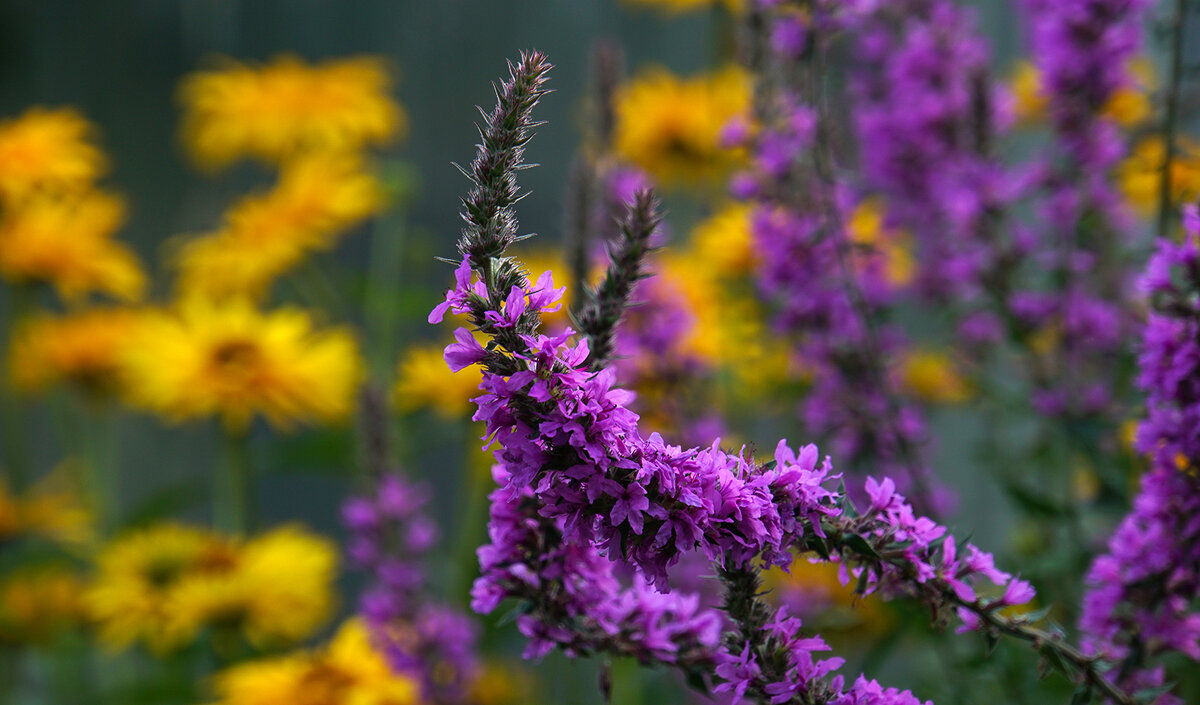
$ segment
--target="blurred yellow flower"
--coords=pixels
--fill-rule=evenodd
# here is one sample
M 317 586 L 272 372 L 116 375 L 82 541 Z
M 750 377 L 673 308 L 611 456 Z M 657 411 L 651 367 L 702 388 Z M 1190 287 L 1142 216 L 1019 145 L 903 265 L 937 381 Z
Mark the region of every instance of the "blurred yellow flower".
M 739 12 L 744 6 L 744 0 L 625 0 L 628 4 L 650 7 L 673 14 L 681 13 L 704 8 L 716 4 L 720 4 L 732 12 Z
M 15 495 L 0 476 L 0 542 L 20 536 L 40 537 L 68 546 L 83 546 L 94 538 L 93 516 L 73 469 L 68 463 L 63 463 L 53 469 L 19 496 Z
M 114 308 L 97 308 L 59 315 L 43 313 L 17 323 L 12 336 L 9 364 L 9 374 L 14 388 L 27 393 L 35 393 L 62 382 L 69 383 L 85 393 L 97 395 L 117 394 L 121 391 L 123 351 L 139 318 L 133 310 Z
M 207 530 L 170 523 L 163 523 L 117 537 L 97 557 L 97 572 L 84 597 L 88 613 L 97 626 L 99 640 L 109 648 L 122 649 L 141 641 L 157 652 L 162 652 L 185 644 L 196 636 L 195 632 L 182 631 L 178 622 L 170 613 L 173 593 L 186 578 L 195 574 L 221 573 L 232 569 L 237 559 L 236 547 L 232 541 Z
M 1156 82 L 1153 63 L 1148 57 L 1137 57 L 1128 62 L 1127 69 L 1133 80 L 1132 84 L 1120 87 L 1110 97 L 1099 114 L 1126 128 L 1132 128 L 1144 123 L 1153 116 L 1153 102 L 1151 98 Z M 1009 87 L 1014 99 L 1014 116 L 1019 123 L 1029 124 L 1045 119 L 1049 104 L 1039 69 L 1028 60 L 1018 62 L 1010 81 Z
M 1 476 L 0 479 L 0 543 L 17 535 L 21 532 L 21 509 L 17 498 L 12 494 Z
M 839 632 L 880 631 L 888 625 L 889 618 L 880 600 L 875 595 L 864 597 L 855 594 L 853 581 L 844 585 L 839 576 L 839 566 L 834 563 L 812 563 L 803 554 L 794 559 L 787 572 L 775 567 L 764 575 L 764 587 L 771 591 L 776 602 L 790 606 L 792 614 L 799 616 L 808 624 L 823 631 Z
M 416 346 L 405 352 L 398 363 L 396 384 L 393 389 L 393 404 L 398 411 L 407 412 L 422 408 L 431 408 L 447 419 L 452 419 L 467 416 L 473 407 L 469 399 L 480 395 L 481 369 L 476 366 L 470 366 L 456 373 L 450 371 L 443 358 L 442 346 Z
M 472 705 L 519 705 L 531 702 L 531 689 L 528 674 L 510 664 L 486 663 L 471 684 L 466 701 Z
M 1165 147 L 1161 136 L 1154 136 L 1142 140 L 1136 144 L 1132 152 L 1117 168 L 1117 178 L 1126 200 L 1133 208 L 1146 217 L 1158 212 Z M 1171 197 L 1173 205 L 1200 198 L 1200 142 L 1181 136 L 1177 138 L 1177 147 L 1173 156 L 1170 173 Z
M 1153 117 L 1154 109 L 1152 95 L 1157 86 L 1153 61 L 1147 56 L 1133 58 L 1128 64 L 1127 68 L 1134 81 L 1132 85 L 1123 86 L 1113 93 L 1104 107 L 1103 115 L 1125 128 L 1131 128 L 1145 123 Z
M 88 188 L 95 179 L 106 171 L 108 165 L 105 156 L 90 141 L 94 128 L 81 114 L 71 108 L 47 109 L 34 107 L 17 118 L 0 121 L 0 204 L 11 207 L 31 194 L 40 191 L 79 191 Z
M 119 197 L 93 191 L 77 198 L 34 198 L 6 212 L 0 220 L 0 276 L 15 282 L 45 281 L 53 285 L 63 299 L 75 303 L 92 292 L 101 292 L 125 301 L 135 301 L 141 299 L 146 286 L 146 278 L 135 255 L 111 236 L 124 220 L 124 204 Z
M 100 641 L 117 650 L 141 641 L 158 653 L 190 643 L 207 627 L 240 634 L 259 649 L 294 642 L 310 636 L 329 616 L 334 600 L 333 587 L 337 566 L 337 551 L 333 543 L 296 526 L 285 526 L 241 542 L 208 530 L 171 523 L 163 523 L 116 538 L 102 551 L 97 560 L 97 572 L 84 598 L 89 614 L 98 626 Z
M 42 642 L 63 630 L 82 624 L 85 616 L 82 597 L 83 584 L 79 577 L 64 566 L 40 566 L 33 568 L 20 570 L 0 580 L 0 643 L 33 643 Z
M 851 242 L 855 245 L 855 265 L 861 270 L 869 271 L 877 263 L 882 265 L 882 273 L 887 282 L 894 286 L 903 287 L 912 281 L 915 270 L 911 237 L 904 231 L 885 228 L 885 211 L 883 205 L 878 199 L 868 198 L 860 202 L 851 213 L 847 226 Z
M 372 647 L 366 628 L 359 619 L 350 619 L 342 625 L 330 643 L 323 649 L 239 664 L 215 675 L 214 686 L 219 698 L 214 705 L 417 705 L 420 701 L 419 684 L 411 678 L 394 672 L 379 652 Z
M 344 231 L 381 210 L 384 204 L 382 186 L 374 175 L 365 169 L 361 159 L 349 156 L 327 155 L 295 159 L 284 164 L 277 186 L 269 192 L 247 197 L 231 208 L 219 232 L 192 239 L 181 246 L 176 258 L 179 271 L 178 289 L 182 297 L 198 296 L 217 298 L 232 296 L 262 297 L 275 278 L 293 267 L 311 251 L 331 249 Z
M 1048 99 L 1043 90 L 1040 71 L 1031 61 L 1023 60 L 1017 63 L 1009 82 L 1009 88 L 1014 100 L 1014 116 L 1019 123 L 1030 123 L 1040 120 L 1044 117 L 1048 104 Z
M 276 164 L 303 152 L 356 151 L 370 145 L 384 144 L 404 132 L 406 118 L 400 106 L 390 98 L 391 80 L 383 59 L 365 56 L 330 60 L 311 65 L 292 55 L 283 55 L 258 68 L 226 59 L 219 68 L 192 74 L 183 80 L 179 94 L 184 110 L 182 133 L 184 144 L 198 165 L 217 170 L 243 157 L 253 157 Z
M 207 625 L 236 631 L 257 647 L 262 648 L 297 642 L 309 636 L 326 621 L 333 607 L 334 597 L 332 587 L 337 567 L 337 551 L 334 543 L 296 526 L 284 526 L 249 540 L 236 551 L 234 558 L 224 570 L 192 573 L 181 577 L 167 598 L 166 610 L 170 633 L 195 634 Z
M 930 403 L 952 404 L 961 403 L 969 399 L 971 395 L 970 386 L 957 371 L 954 363 L 945 353 L 929 350 L 914 350 L 905 354 L 900 362 L 900 380 L 905 390 L 917 398 Z
M 643 168 L 664 185 L 714 182 L 723 177 L 744 158 L 741 150 L 727 148 L 720 143 L 723 128 L 736 117 L 745 115 L 750 107 L 752 81 L 742 69 L 730 67 L 712 74 L 683 79 L 662 68 L 653 68 L 643 73 L 619 91 L 616 104 L 617 120 L 615 148 L 620 157 Z
M 707 263 L 725 276 L 750 275 L 755 264 L 756 254 L 753 246 L 750 221 L 752 208 L 744 204 L 735 204 L 726 206 L 696 226 L 692 233 L 690 246 L 699 259 Z
M 739 290 L 735 284 L 727 279 L 719 261 L 709 260 L 689 248 L 676 253 L 667 253 L 658 260 L 654 275 L 665 290 L 681 297 L 681 305 L 695 318 L 680 346 L 683 351 L 731 374 L 735 382 L 733 389 L 740 394 L 753 395 L 789 376 L 790 356 L 787 348 L 778 337 L 767 335 L 764 312 L 749 290 Z
M 343 420 L 352 412 L 363 371 L 356 341 L 347 328 L 316 329 L 311 314 L 292 308 L 263 313 L 241 299 L 218 304 L 200 299 L 182 300 L 175 309 L 149 312 L 137 326 L 126 352 L 130 401 L 174 422 L 219 415 L 228 429 L 240 432 L 258 413 L 278 429 L 289 430 L 299 423 L 329 423 Z

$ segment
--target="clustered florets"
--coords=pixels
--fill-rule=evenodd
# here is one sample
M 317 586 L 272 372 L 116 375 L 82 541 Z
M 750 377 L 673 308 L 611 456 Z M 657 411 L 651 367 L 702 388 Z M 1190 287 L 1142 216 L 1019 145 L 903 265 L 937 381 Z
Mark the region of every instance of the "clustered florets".
M 971 545 L 961 560 L 945 528 L 913 512 L 890 480 L 867 483 L 872 506 L 857 517 L 843 495 L 827 485 L 839 478 L 813 445 L 803 447 L 798 454 L 781 441 L 771 463 L 762 465 L 718 446 L 687 450 L 667 444 L 658 434 L 642 437 L 637 415 L 626 407 L 633 395 L 613 386 L 613 371 L 587 369 L 588 345 L 568 331 L 552 336 L 521 334 L 522 350 L 489 351 L 462 327 L 445 353 L 450 366 L 484 362 L 488 354 L 509 355 L 519 370 L 506 376 L 485 371 L 475 419 L 484 422 L 504 486 L 493 495 L 491 543 L 480 550 L 483 572 L 473 591 L 475 609 L 490 612 L 504 597 L 519 597 L 533 603 L 518 625 L 531 638 L 530 655 L 539 655 L 556 644 L 580 654 L 607 648 L 653 661 L 684 664 L 716 663 L 717 688 L 769 694 L 772 702 L 786 702 L 841 664 L 809 657 L 819 642 L 799 637 L 800 622 L 781 615 L 759 637 L 786 655 L 783 666 L 765 675 L 747 641 L 738 645 L 742 657 L 715 650 L 715 628 L 726 620 L 696 609 L 694 599 L 664 597 L 669 571 L 686 552 L 701 551 L 713 562 L 729 570 L 791 564 L 794 548 L 814 550 L 847 564 L 849 572 L 860 577 L 863 592 L 909 593 L 948 609 L 954 594 L 972 626 L 983 626 L 971 611 L 1024 603 L 1033 596 L 1027 584 L 995 569 L 992 558 Z M 458 283 L 435 313 L 455 306 L 465 312 L 478 283 L 460 266 Z M 621 591 L 612 575 L 611 560 L 623 559 L 646 578 L 629 591 Z M 982 576 L 1006 588 L 1004 598 L 986 603 L 977 600 L 972 583 Z M 667 632 L 660 626 L 670 621 L 679 627 Z M 546 298 L 539 306 L 552 307 L 557 298 Z
M 1116 664 L 1111 676 L 1123 686 L 1136 689 L 1160 687 L 1166 678 L 1157 657 L 1173 650 L 1200 662 L 1200 614 L 1192 606 L 1200 585 L 1200 477 L 1196 476 L 1200 447 L 1200 310 L 1196 309 L 1200 288 L 1200 213 L 1192 205 L 1185 210 L 1186 239 L 1181 244 L 1162 239 L 1139 284 L 1155 306 L 1145 326 L 1138 382 L 1148 397 L 1148 416 L 1138 427 L 1137 448 L 1152 459 L 1130 511 L 1109 540 L 1107 553 L 1097 558 L 1088 573 L 1080 625 L 1086 635 L 1086 647 Z M 1183 702 L 1166 694 L 1158 702 Z
M 352 563 L 372 574 L 375 580 L 362 594 L 359 608 L 380 649 L 395 670 L 421 680 L 425 695 L 435 702 L 461 702 L 472 679 L 477 673 L 476 652 L 477 628 L 472 619 L 458 610 L 429 600 L 425 563 L 437 539 L 436 525 L 423 511 L 429 496 L 427 488 L 409 483 L 394 473 L 381 476 L 372 495 L 352 497 L 342 507 L 342 521 L 350 535 L 346 550 Z

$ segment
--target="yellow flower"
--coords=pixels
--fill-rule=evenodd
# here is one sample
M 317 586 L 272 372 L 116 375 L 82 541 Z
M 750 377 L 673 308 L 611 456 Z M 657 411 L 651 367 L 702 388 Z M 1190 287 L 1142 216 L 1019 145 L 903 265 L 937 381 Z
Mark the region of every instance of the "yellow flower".
M 1151 96 L 1156 87 L 1156 79 L 1153 61 L 1148 57 L 1143 56 L 1132 58 L 1126 66 L 1134 83 L 1118 88 L 1107 102 L 1102 114 L 1123 127 L 1130 128 L 1143 124 L 1153 117 L 1154 107 Z
M 17 572 L 0 581 L 0 642 L 19 643 L 41 642 L 65 629 L 82 624 L 85 615 L 82 600 L 83 584 L 77 575 L 62 566 L 46 566 Z
M 279 429 L 288 430 L 298 423 L 339 422 L 351 413 L 363 373 L 355 338 L 344 328 L 317 330 L 309 313 L 291 308 L 265 313 L 238 299 L 219 305 L 198 298 L 182 301 L 175 310 L 149 312 L 137 326 L 126 352 L 130 401 L 175 422 L 219 415 L 229 430 L 243 430 L 257 413 Z
M 450 371 L 443 358 L 442 346 L 418 346 L 408 350 L 401 359 L 397 368 L 397 380 L 393 390 L 393 402 L 398 411 L 405 412 L 427 407 L 433 409 L 447 419 L 460 418 L 468 414 L 472 407 L 470 399 L 480 395 L 481 369 L 476 366 L 471 366 L 456 373 Z
M 735 204 L 727 206 L 696 226 L 692 233 L 691 246 L 699 259 L 705 262 L 725 276 L 749 275 L 755 265 L 756 255 L 752 240 L 750 219 L 753 208 L 744 204 Z
M 346 621 L 328 646 L 323 656 L 323 666 L 344 675 L 352 684 L 344 700 L 333 702 L 343 702 L 349 705 L 415 705 L 420 699 L 419 686 L 412 678 L 396 673 L 381 654 L 372 645 L 368 630 L 360 619 L 355 618 Z
M 515 705 L 531 702 L 531 689 L 528 675 L 510 664 L 486 663 L 470 686 L 467 701 L 473 705 Z
M 240 632 L 251 643 L 261 648 L 299 641 L 311 635 L 329 616 L 334 600 L 332 584 L 336 575 L 337 551 L 333 543 L 295 526 L 285 526 L 249 540 L 239 548 L 227 568 L 219 571 L 199 572 L 181 577 L 167 599 L 168 630 L 173 633 L 194 634 L 207 625 Z
M 1014 100 L 1014 116 L 1019 123 L 1030 123 L 1043 119 L 1048 105 L 1048 99 L 1043 90 L 1040 70 L 1030 61 L 1022 60 L 1017 65 L 1010 80 L 1009 87 Z
M 20 496 L 14 495 L 0 476 L 0 542 L 20 536 L 40 537 L 68 546 L 82 546 L 94 539 L 93 516 L 71 468 L 65 462 L 53 469 Z
M 1133 128 L 1149 120 L 1153 115 L 1153 103 L 1151 97 L 1156 82 L 1153 64 L 1147 57 L 1136 57 L 1127 64 L 1127 69 L 1133 80 L 1132 84 L 1120 87 L 1110 97 L 1099 114 L 1125 128 Z M 1009 87 L 1014 99 L 1014 116 L 1019 123 L 1033 123 L 1044 119 L 1049 106 L 1049 98 L 1046 94 L 1040 70 L 1029 61 L 1020 61 L 1017 66 L 1010 81 Z
M 54 286 L 62 298 L 75 303 L 91 292 L 101 292 L 125 301 L 135 301 L 141 299 L 146 286 L 146 278 L 135 255 L 111 236 L 124 220 L 124 204 L 118 197 L 93 191 L 76 199 L 36 198 L 8 211 L 0 221 L 0 275 L 15 282 L 47 281 Z
M 166 522 L 116 539 L 99 556 L 97 573 L 84 598 L 90 615 L 98 624 L 101 642 L 118 649 L 140 641 L 159 652 L 185 645 L 207 627 L 231 630 L 259 647 L 297 641 L 311 635 L 327 618 L 332 607 L 337 554 L 333 544 L 298 527 L 286 526 L 242 542 L 205 530 Z
M 1148 217 L 1158 211 L 1162 178 L 1162 167 L 1165 156 L 1165 149 L 1161 135 L 1144 139 L 1137 143 L 1132 152 L 1118 167 L 1116 175 L 1123 193 L 1128 203 L 1141 214 Z M 1177 137 L 1177 148 L 1173 156 L 1170 174 L 1172 204 L 1195 200 L 1200 196 L 1200 143 L 1185 137 Z
M 905 389 L 912 395 L 929 403 L 955 404 L 963 402 L 970 398 L 971 392 L 970 387 L 956 370 L 953 362 L 945 353 L 927 350 L 909 351 L 900 362 L 900 380 Z
M 31 108 L 18 118 L 0 121 L 0 205 L 11 206 L 37 191 L 82 191 L 107 169 L 107 160 L 101 152 L 89 142 L 94 127 L 80 114 L 71 108 L 55 109 Z
M 14 388 L 27 393 L 37 392 L 57 383 L 66 382 L 89 394 L 105 395 L 119 393 L 122 379 L 121 362 L 124 348 L 138 319 L 136 313 L 127 309 L 98 308 L 61 315 L 41 314 L 18 323 L 13 334 L 9 362 L 9 373 Z
M 176 257 L 179 274 L 178 288 L 182 297 L 199 296 L 210 298 L 241 296 L 261 298 L 274 280 L 295 265 L 311 251 L 331 249 L 344 231 L 381 210 L 384 204 L 382 186 L 374 175 L 365 169 L 360 159 L 348 156 L 328 155 L 295 159 L 284 165 L 278 184 L 271 192 L 245 198 L 231 209 L 221 230 L 183 243 Z
M 615 137 L 615 149 L 621 157 L 643 168 L 663 184 L 717 182 L 745 157 L 740 150 L 729 149 L 720 144 L 721 131 L 733 118 L 746 115 L 750 105 L 751 80 L 743 70 L 731 67 L 712 74 L 682 79 L 664 69 L 656 68 L 645 72 L 619 91 L 616 106 L 618 120 Z
M 359 619 L 351 619 L 343 624 L 328 646 L 314 652 L 301 652 L 277 658 L 248 662 L 221 671 L 215 676 L 214 685 L 218 695 L 217 705 L 417 705 L 420 701 L 419 685 L 412 678 L 393 672 L 380 653 L 371 646 L 367 631 Z
M 788 376 L 790 356 L 787 348 L 779 338 L 767 334 L 763 310 L 749 291 L 738 290 L 734 283 L 726 279 L 721 268 L 689 248 L 677 253 L 668 253 L 659 259 L 653 273 L 666 297 L 679 297 L 679 304 L 695 319 L 681 342 L 681 354 L 696 356 L 707 365 L 724 368 L 736 380 L 733 389 L 741 394 L 754 395 Z
M 874 596 L 863 597 L 855 594 L 853 581 L 844 586 L 839 576 L 839 565 L 832 563 L 812 563 L 803 555 L 794 559 L 787 573 L 777 567 L 764 574 L 764 585 L 783 603 L 809 610 L 809 614 L 800 614 L 804 621 L 823 631 L 840 632 L 866 630 L 879 630 L 887 625 L 888 617 L 879 599 Z
M 699 9 L 715 4 L 720 4 L 726 7 L 730 12 L 740 12 L 744 6 L 744 0 L 624 0 L 630 4 L 651 7 L 672 14 L 676 14 Z
M 185 111 L 182 131 L 184 143 L 198 165 L 211 169 L 221 168 L 245 156 L 253 157 L 276 164 L 301 153 L 316 151 L 357 151 L 369 145 L 384 144 L 404 131 L 405 117 L 400 107 L 388 95 L 392 82 L 382 59 L 371 57 L 332 59 L 311 66 L 296 56 L 282 55 L 260 68 L 225 59 L 221 68 L 198 72 L 184 79 L 179 95 Z
M 10 539 L 21 532 L 21 511 L 18 498 L 12 495 L 3 478 L 0 476 L 0 543 Z
M 884 224 L 885 211 L 881 202 L 873 198 L 868 198 L 859 203 L 851 214 L 847 227 L 851 242 L 856 246 L 855 265 L 861 269 L 870 269 L 875 262 L 882 264 L 882 275 L 892 286 L 903 287 L 911 282 L 915 272 L 911 238 L 906 232 L 887 229 Z
M 195 638 L 197 625 L 181 625 L 170 612 L 174 592 L 183 581 L 195 574 L 217 574 L 231 570 L 237 559 L 236 548 L 232 541 L 206 530 L 169 523 L 164 523 L 134 532 L 113 540 L 98 556 L 96 574 L 84 597 L 89 616 L 96 622 L 100 641 L 110 648 L 123 649 L 136 642 L 144 642 L 153 650 L 161 652 L 180 646 Z
M 215 705 L 334 705 L 344 683 L 335 672 L 326 674 L 315 668 L 315 658 L 303 653 L 286 656 L 243 663 L 226 669 L 216 674 L 213 685 L 219 696 Z

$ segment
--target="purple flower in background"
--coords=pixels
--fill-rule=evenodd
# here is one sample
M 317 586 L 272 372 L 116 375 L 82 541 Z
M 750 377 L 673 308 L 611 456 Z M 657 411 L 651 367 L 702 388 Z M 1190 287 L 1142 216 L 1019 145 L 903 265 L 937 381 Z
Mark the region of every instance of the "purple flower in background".
M 342 507 L 342 522 L 349 533 L 348 554 L 355 565 L 370 572 L 373 580 L 360 598 L 359 608 L 376 644 L 394 669 L 420 680 L 427 698 L 440 703 L 463 703 L 469 685 L 477 672 L 476 653 L 477 625 L 460 611 L 440 604 L 430 596 L 425 572 L 430 550 L 436 542 L 436 526 L 424 513 L 429 491 L 392 474 L 381 476 L 372 496 L 350 497 Z M 469 279 L 460 278 L 460 286 L 469 286 Z
M 1143 477 L 1132 508 L 1110 538 L 1106 553 L 1097 558 L 1088 572 L 1080 626 L 1086 637 L 1085 647 L 1113 662 L 1112 677 L 1129 690 L 1161 686 L 1166 678 L 1160 660 L 1164 654 L 1175 651 L 1200 662 L 1200 613 L 1195 608 L 1195 597 L 1200 591 L 1200 479 L 1195 471 L 1200 463 L 1200 313 L 1194 305 L 1200 286 L 1195 227 L 1190 222 L 1187 242 L 1160 241 L 1142 280 L 1141 290 L 1152 295 L 1156 309 L 1146 322 L 1140 355 L 1138 384 L 1147 394 L 1148 415 L 1138 428 L 1136 447 L 1151 458 L 1151 468 Z M 1182 702 L 1167 693 L 1154 702 L 1175 703 Z

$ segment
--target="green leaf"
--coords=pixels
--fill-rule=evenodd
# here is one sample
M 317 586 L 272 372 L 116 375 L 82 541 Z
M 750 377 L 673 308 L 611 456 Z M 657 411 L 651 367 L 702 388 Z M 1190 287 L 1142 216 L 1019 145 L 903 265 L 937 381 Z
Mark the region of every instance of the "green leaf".
M 839 506 L 843 515 L 848 518 L 856 518 L 860 516 L 858 512 L 846 490 L 844 479 L 843 477 L 839 482 L 837 490 L 840 496 Z
M 1091 701 L 1093 695 L 1091 685 L 1085 685 L 1075 690 L 1070 701 L 1070 705 L 1088 705 Z
M 882 560 L 882 557 L 870 543 L 860 535 L 856 534 L 851 534 L 843 539 L 844 544 L 861 556 L 869 557 L 876 560 Z
M 984 633 L 986 648 L 985 652 L 987 656 L 991 656 L 1002 639 L 998 633 L 989 630 Z
M 1052 606 L 1047 606 L 1038 609 L 1020 614 L 1017 618 L 1024 623 L 1029 624 L 1033 624 L 1041 621 L 1049 614 L 1052 609 Z
M 1045 644 L 1038 649 L 1043 659 L 1045 664 L 1066 676 L 1070 677 L 1072 671 L 1072 667 L 1061 655 L 1058 651 L 1049 644 Z
M 1070 509 L 1062 506 L 1052 500 L 1013 482 L 1005 484 L 1006 493 L 1025 514 L 1032 516 L 1051 518 L 1060 518 L 1071 513 Z
M 868 585 L 870 571 L 864 567 L 858 577 L 856 582 L 855 593 L 861 596 L 865 596 Z
M 1132 694 L 1134 701 L 1140 703 L 1153 703 L 1161 696 L 1170 692 L 1174 687 L 1175 683 L 1167 683 L 1157 687 L 1141 689 Z
M 805 536 L 805 545 L 806 549 L 816 552 L 823 560 L 827 561 L 831 560 L 829 548 L 824 539 L 811 532 Z

